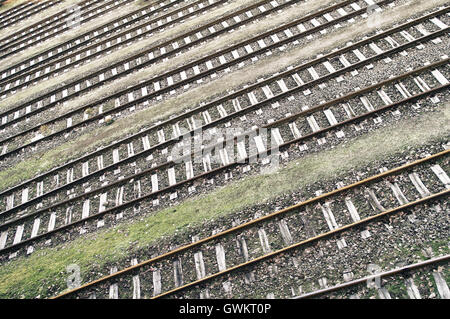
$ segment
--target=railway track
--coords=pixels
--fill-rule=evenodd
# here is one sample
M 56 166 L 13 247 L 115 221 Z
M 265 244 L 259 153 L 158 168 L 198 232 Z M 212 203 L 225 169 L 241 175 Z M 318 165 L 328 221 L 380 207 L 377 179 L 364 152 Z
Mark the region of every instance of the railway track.
M 246 164 L 253 158 L 259 158 L 263 164 L 266 159 L 261 154 L 271 154 L 274 149 L 265 147 L 261 141 L 265 140 L 261 128 L 255 128 L 251 131 L 235 137 L 232 141 L 221 140 L 217 145 L 206 146 L 201 153 L 187 153 L 176 159 L 171 158 L 166 144 L 156 152 L 154 148 L 150 153 L 145 150 L 145 138 L 143 139 L 144 151 L 135 154 L 140 157 L 129 158 L 121 162 L 131 164 L 127 166 L 117 165 L 118 151 L 113 151 L 113 165 L 103 166 L 103 156 L 96 157 L 99 170 L 89 174 L 89 165 L 83 164 L 82 171 L 83 177 L 73 181 L 73 170 L 67 169 L 67 184 L 43 195 L 43 181 L 37 184 L 37 198 L 28 202 L 28 188 L 21 190 L 22 203 L 14 208 L 14 194 L 6 197 L 6 210 L 1 214 L 2 222 L 0 229 L 0 254 L 5 258 L 7 253 L 17 251 L 10 256 L 15 257 L 18 251 L 26 248 L 28 254 L 34 251 L 33 245 L 56 234 L 80 226 L 80 233 L 112 223 L 124 216 L 131 215 L 145 203 L 152 203 L 157 206 L 166 194 L 170 194 L 170 201 L 178 197 L 177 190 L 187 186 L 190 193 L 195 191 L 195 182 L 209 178 L 236 166 Z M 406 73 L 370 87 L 364 88 L 332 101 L 308 109 L 262 127 L 269 128 L 276 149 L 283 150 L 294 144 L 303 147 L 306 140 L 316 139 L 319 145 L 325 143 L 323 134 L 335 130 L 338 137 L 346 136 L 342 128 L 351 123 L 357 123 L 369 117 L 375 117 L 374 122 L 382 121 L 378 113 L 393 110 L 400 105 L 432 96 L 439 92 L 448 88 L 448 84 L 440 84 L 437 78 L 434 84 L 424 82 L 423 78 L 430 79 L 448 65 L 448 59 L 446 59 Z M 406 93 L 413 89 L 411 85 L 417 85 L 429 89 L 414 95 Z M 30 213 L 22 210 L 27 206 L 37 203 L 37 210 Z M 399 92 L 396 97 L 387 93 L 396 91 L 405 93 L 405 98 Z M 87 183 L 88 179 L 100 176 L 100 180 Z M 448 179 L 444 172 L 442 176 L 444 184 Z M 317 125 L 326 121 L 330 123 L 321 127 Z M 344 110 L 348 110 L 348 115 L 341 118 Z M 133 147 L 128 144 L 128 156 Z M 54 202 L 58 194 L 62 201 Z M 212 160 L 213 155 L 221 160 L 216 161 Z M 117 181 L 109 183 L 110 176 Z M 138 173 L 125 175 L 133 170 Z M 378 102 L 372 98 L 378 94 Z M 153 161 L 153 155 L 161 162 Z
M 364 240 L 371 237 L 370 224 L 385 217 L 390 216 L 446 198 L 450 192 L 447 175 L 443 171 L 441 165 L 448 169 L 448 155 L 450 150 L 444 151 L 390 170 L 381 169 L 382 173 L 346 186 L 338 184 L 338 189 L 304 201 L 292 206 L 252 220 L 202 239 L 193 238 L 193 242 L 140 263 L 134 260 L 132 266 L 119 271 L 112 269 L 111 274 L 61 294 L 56 297 L 85 298 L 120 298 L 167 297 L 200 286 L 204 287 L 207 282 L 229 276 L 233 273 L 243 272 L 250 282 L 252 274 L 244 269 L 260 262 L 270 260 L 290 251 L 300 249 L 307 245 L 334 237 L 339 250 L 348 247 L 344 236 L 339 235 L 344 232 L 355 229 Z
M 23 60 L 0 71 L 1 76 L 0 83 L 3 89 L 5 81 L 15 82 L 19 77 L 19 75 L 26 73 L 25 77 L 29 74 L 31 70 L 36 70 L 38 66 L 45 64 L 44 69 L 51 65 L 59 63 L 75 56 L 72 52 L 77 49 L 85 47 L 95 41 L 95 45 L 100 45 L 98 41 L 115 32 L 119 32 L 123 28 L 131 26 L 137 21 L 146 20 L 154 16 L 159 12 L 167 10 L 172 5 L 176 6 L 180 3 L 188 1 L 186 0 L 160 0 L 118 18 L 64 42 L 50 48 Z M 128 41 L 127 37 L 125 34 L 125 40 Z M 92 44 L 90 47 L 95 48 Z M 84 52 L 79 50 L 78 52 Z
M 130 109 L 155 98 L 159 99 L 162 94 L 172 92 L 196 81 L 200 81 L 207 76 L 213 76 L 218 71 L 227 69 L 234 65 L 242 66 L 243 61 L 251 59 L 299 39 L 320 31 L 338 23 L 365 13 L 365 9 L 358 6 L 358 10 L 344 15 L 340 12 L 340 17 L 319 25 L 312 27 L 308 30 L 301 21 L 312 19 L 312 24 L 318 22 L 313 16 L 324 14 L 324 10 L 309 16 L 261 35 L 254 39 L 248 40 L 195 61 L 129 88 L 92 103 L 77 108 L 65 114 L 38 124 L 32 127 L 16 133 L 5 133 L 6 138 L 0 141 L 1 153 L 0 160 L 38 143 L 68 132 L 91 122 L 104 119 L 108 115 L 114 114 L 126 109 Z M 58 99 L 56 94 L 48 93 L 45 97 L 45 107 L 42 102 L 32 101 L 35 110 L 30 104 L 18 112 L 16 109 L 17 118 L 9 121 L 3 117 L 0 129 L 10 125 L 14 122 L 27 116 L 18 114 L 24 111 L 29 117 L 68 99 L 72 96 L 101 84 L 106 77 L 104 72 L 98 71 L 94 79 L 88 80 L 84 79 L 73 86 L 71 95 L 66 86 L 60 89 L 61 98 Z M 43 126 L 58 125 L 67 127 L 56 132 L 43 136 L 38 130 Z M 20 146 L 8 151 L 8 143 L 24 138 L 24 136 L 29 136 L 33 141 Z M 300 32 L 301 27 L 292 28 L 300 22 L 306 30 Z M 85 111 L 89 109 L 95 115 L 91 116 Z M 336 10 L 336 6 L 334 6 L 325 10 Z M 237 49 L 242 50 L 244 54 L 239 54 Z M 379 4 L 385 4 L 392 1 L 384 1 Z M 142 63 L 133 68 L 142 67 Z M 88 85 L 82 87 L 85 80 Z M 109 78 L 117 78 L 118 74 Z M 283 33 L 284 39 L 279 39 Z M 266 45 L 267 40 L 272 44 Z M 278 32 L 283 30 L 290 30 L 285 32 Z M 131 67 L 126 72 L 131 72 Z M 276 36 L 275 40 L 270 36 Z M 114 105 L 111 103 L 114 98 Z
M 34 31 L 27 34 L 26 32 L 22 31 L 20 35 L 0 40 L 2 46 L 0 59 L 4 59 L 8 56 L 15 54 L 27 48 L 52 38 L 69 30 L 72 28 L 70 17 L 76 14 L 76 22 L 81 25 L 98 17 L 112 10 L 135 1 L 136 0 L 112 0 L 105 3 L 101 4 L 105 0 L 95 0 L 97 1 L 86 2 L 76 7 L 72 7 L 70 10 L 64 10 L 64 14 L 55 19 L 57 20 L 55 21 L 66 20 L 55 25 L 47 18 L 46 26 L 44 26 Z M 98 6 L 91 8 L 94 4 L 99 4 Z M 79 10 L 79 15 L 76 11 L 76 8 Z M 16 42 L 21 40 L 20 44 Z M 9 38 L 9 42 L 5 40 Z
M 323 68 L 327 62 L 332 65 L 353 59 L 344 57 L 347 53 L 355 54 L 354 50 L 361 51 L 364 46 L 374 48 L 382 46 L 378 41 L 389 39 L 395 34 L 420 25 L 428 19 L 432 19 L 442 13 L 435 12 L 421 18 L 417 21 L 405 23 L 381 33 L 357 42 L 269 78 L 210 102 L 123 139 L 78 158 L 0 193 L 3 220 L 9 215 L 36 204 L 42 203 L 43 199 L 72 188 L 78 184 L 84 184 L 92 178 L 113 170 L 125 172 L 130 172 L 129 164 L 157 153 L 156 159 L 168 157 L 159 153 L 163 151 L 168 154 L 166 148 L 177 144 L 182 131 L 193 135 L 196 129 L 206 130 L 221 125 L 227 127 L 232 119 L 242 118 L 245 114 L 257 111 L 266 105 L 276 105 L 282 99 L 303 91 L 304 92 L 331 79 L 335 79 L 346 72 L 354 72 L 357 68 L 385 58 L 390 54 L 403 51 L 404 49 L 419 44 L 421 40 L 412 43 L 408 42 L 384 52 L 379 52 L 371 57 L 352 65 L 342 66 L 331 73 L 323 74 L 319 68 Z M 436 69 L 428 84 L 419 76 L 415 76 L 413 86 L 396 84 L 393 97 L 383 96 L 383 103 L 389 105 L 396 99 L 401 101 L 406 98 L 411 98 L 417 88 L 424 94 L 431 94 L 445 89 L 448 84 L 444 75 Z M 316 120 L 313 116 L 309 118 L 310 123 L 320 125 L 325 128 L 332 124 L 338 124 L 337 119 L 350 121 L 358 115 L 377 110 L 379 101 L 374 105 L 368 100 L 361 100 L 352 108 L 348 103 L 336 111 L 329 110 L 325 113 L 327 120 L 321 114 Z M 339 98 L 326 104 L 286 116 L 264 126 L 270 128 L 289 123 L 290 130 L 297 138 L 301 133 L 298 127 L 291 122 L 297 118 L 308 116 L 316 111 L 340 103 Z M 414 71 L 343 97 L 342 101 L 365 93 L 396 81 L 400 81 L 414 75 Z M 305 82 L 308 73 L 316 68 L 321 77 Z M 432 70 L 433 66 L 440 67 L 445 66 L 446 61 L 441 61 L 436 64 L 419 69 L 418 73 L 424 70 Z M 318 130 L 316 125 L 307 125 L 313 133 Z M 364 107 L 360 109 L 357 105 L 362 103 Z M 258 101 L 256 97 L 264 97 Z M 303 134 L 311 133 L 306 130 Z
M 10 27 L 18 22 L 23 20 L 50 7 L 58 4 L 62 2 L 62 0 L 57 0 L 55 1 L 41 1 L 36 3 L 30 2 L 25 4 L 22 8 L 27 10 L 19 10 L 6 16 L 0 16 L 0 28 L 5 28 Z
M 379 279 L 385 281 L 382 287 L 373 283 L 378 292 L 380 299 L 392 299 L 389 292 L 391 285 L 400 283 L 403 284 L 404 292 L 403 296 L 412 299 L 421 299 L 426 296 L 421 295 L 418 283 L 414 281 L 414 276 L 416 277 L 422 272 L 431 273 L 439 295 L 441 299 L 450 299 L 450 292 L 443 276 L 438 267 L 442 265 L 448 266 L 450 255 L 443 256 L 434 258 L 380 273 L 333 286 L 308 293 L 294 298 L 294 299 L 317 298 L 332 298 L 341 297 L 344 292 L 351 291 L 351 298 L 356 299 L 364 298 L 364 293 L 367 293 L 367 283 Z M 424 282 L 424 286 L 429 284 Z
M 86 43 L 92 43 L 93 40 L 100 40 L 104 34 L 98 35 L 94 37 L 88 36 L 88 40 L 80 42 L 80 38 L 85 39 L 86 36 L 79 37 L 75 40 L 68 41 L 67 50 L 71 54 L 65 55 L 38 68 L 34 68 L 30 71 L 10 78 L 6 77 L 1 83 L 2 87 L 6 89 L 2 92 L 4 97 L 22 88 L 25 88 L 32 83 L 47 79 L 51 76 L 67 71 L 74 67 L 96 58 L 101 58 L 107 52 L 111 52 L 145 37 L 150 37 L 156 31 L 162 31 L 175 25 L 188 18 L 208 11 L 228 2 L 228 0 L 216 1 L 218 0 L 200 0 L 154 18 L 146 22 L 113 35 L 101 41 L 85 47 Z M 125 26 L 130 26 L 132 22 L 137 22 L 142 21 L 143 17 L 138 15 L 136 19 L 131 20 L 121 18 L 120 21 L 125 21 L 124 25 L 120 25 L 116 22 L 107 24 L 118 25 L 104 33 L 112 33 L 117 30 L 122 30 Z M 166 0 L 160 2 L 161 6 L 153 11 L 145 15 L 150 16 L 171 7 L 175 1 Z M 261 1 L 258 6 L 250 6 L 256 8 L 271 1 Z M 81 46 L 81 49 L 74 51 L 77 46 Z M 88 34 L 98 34 L 97 30 Z M 139 13 L 146 12 L 139 9 Z M 283 7 L 290 2 L 286 2 Z M 102 26 L 100 30 L 105 29 Z

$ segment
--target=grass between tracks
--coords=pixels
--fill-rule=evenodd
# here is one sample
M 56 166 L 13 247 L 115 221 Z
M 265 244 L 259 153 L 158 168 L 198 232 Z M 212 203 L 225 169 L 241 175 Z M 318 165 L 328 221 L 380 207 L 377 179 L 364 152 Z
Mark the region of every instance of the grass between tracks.
M 403 154 L 413 147 L 433 142 L 447 142 L 450 130 L 450 103 L 446 103 L 439 110 L 424 114 L 420 117 L 406 118 L 398 121 L 395 126 L 383 127 L 330 150 L 310 154 L 300 159 L 292 161 L 274 173 L 248 177 L 229 185 L 217 189 L 208 194 L 196 196 L 178 205 L 161 210 L 134 222 L 129 221 L 112 229 L 105 229 L 53 248 L 47 248 L 37 251 L 27 258 L 19 258 L 0 267 L 0 298 L 48 297 L 48 289 L 53 285 L 59 289 L 64 289 L 67 276 L 66 267 L 70 264 L 80 265 L 82 275 L 90 272 L 93 265 L 103 266 L 107 263 L 122 260 L 135 251 L 155 243 L 160 239 L 202 224 L 204 222 L 239 211 L 257 203 L 264 203 L 279 195 L 300 189 L 319 180 L 330 180 L 367 166 L 374 162 L 395 154 Z

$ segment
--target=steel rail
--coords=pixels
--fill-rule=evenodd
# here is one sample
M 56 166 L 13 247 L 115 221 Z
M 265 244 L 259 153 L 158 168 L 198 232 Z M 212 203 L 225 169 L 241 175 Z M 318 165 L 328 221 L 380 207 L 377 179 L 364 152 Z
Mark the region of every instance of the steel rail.
M 171 186 L 166 187 L 154 192 L 149 193 L 122 204 L 91 215 L 83 219 L 61 226 L 50 231 L 22 241 L 7 247 L 0 249 L 0 255 L 28 244 L 42 238 L 46 238 L 55 233 L 69 228 L 85 222 L 113 212 L 119 210 L 127 208 L 135 205 L 142 201 L 160 194 L 166 193 L 183 185 L 188 184 L 194 181 L 217 173 L 235 166 L 244 164 L 250 161 L 248 160 L 256 156 L 253 154 L 248 156 L 244 159 L 239 161 L 235 161 L 212 170 L 198 175 L 192 178 L 181 181 Z M 276 148 L 270 149 L 265 153 L 269 155 L 273 152 L 299 142 L 300 141 L 313 136 L 322 134 L 323 132 L 331 129 L 330 127 L 281 144 Z M 332 126 L 332 128 L 339 127 L 350 122 L 373 115 L 377 110 L 369 112 Z M 32 217 L 41 212 L 37 211 L 16 220 L 0 225 L 0 229 L 5 228 L 14 223 L 16 223 L 20 220 Z M 429 95 L 430 91 L 407 98 L 407 102 Z M 447 150 L 437 154 L 437 156 L 442 156 L 447 154 L 450 150 Z M 434 93 L 437 89 L 442 89 L 442 87 L 431 90 Z M 191 158 L 197 154 L 190 154 Z M 389 106 L 385 106 L 384 110 Z M 444 87 L 448 87 L 450 84 L 449 84 Z
M 361 284 L 373 279 L 386 277 L 410 271 L 420 268 L 426 267 L 431 265 L 440 264 L 446 262 L 450 259 L 450 254 L 448 254 L 443 256 L 437 257 L 427 260 L 386 271 L 354 280 L 341 284 L 336 285 L 332 287 L 322 289 L 308 293 L 292 298 L 293 299 L 301 299 L 319 296 L 327 293 L 332 292 Z
M 316 32 L 339 22 L 364 13 L 367 9 L 362 9 L 351 13 L 343 17 L 338 18 L 329 23 L 322 24 L 322 25 L 299 34 L 254 51 L 250 53 L 216 67 L 200 73 L 184 80 L 182 80 L 171 86 L 166 87 L 130 102 L 124 104 L 82 121 L 74 124 L 59 131 L 43 137 L 33 142 L 23 145 L 0 156 L 0 160 L 27 147 L 34 145 L 42 141 L 104 117 L 109 114 L 117 112 L 121 110 L 137 104 L 152 97 L 158 96 L 174 89 L 174 87 L 179 87 L 223 69 L 242 61 L 246 60 L 275 48 L 291 42 L 308 34 Z M 250 43 L 254 42 L 259 38 L 263 38 L 278 31 L 271 30 L 263 35 L 265 36 L 259 36 L 233 46 L 208 56 L 184 65 L 176 69 L 165 73 L 146 81 L 97 101 L 74 109 L 62 115 L 4 139 L 0 143 L 4 144 L 13 139 L 34 131 L 43 125 L 48 125 L 54 122 L 68 117 L 81 111 L 105 102 L 111 99 L 119 96 L 127 92 L 131 89 L 136 90 L 149 84 L 179 73 L 180 71 L 194 66 L 219 56 Z M 46 106 L 30 112 L 28 116 L 44 109 L 50 108 L 54 104 L 59 103 L 73 96 L 68 94 L 68 96 Z M 83 91 L 94 87 L 95 84 L 77 92 L 73 95 L 78 95 Z M 276 29 L 282 30 L 289 27 L 285 25 Z M 383 4 L 394 1 L 395 0 L 383 0 Z M 51 95 L 55 92 L 50 92 L 47 96 Z M 39 100 L 44 98 L 40 96 Z M 296 21 L 295 25 L 300 22 Z M 101 72 L 95 72 L 100 74 Z
M 91 286 L 119 276 L 137 269 L 150 264 L 201 245 L 203 244 L 249 227 L 264 221 L 266 221 L 283 214 L 296 210 L 309 204 L 314 203 L 345 192 L 360 186 L 368 184 L 409 169 L 427 162 L 432 161 L 448 154 L 450 150 L 447 150 L 415 161 L 387 171 L 367 178 L 343 187 L 321 195 L 301 202 L 286 208 L 274 212 L 269 214 L 228 229 L 211 236 L 206 237 L 202 239 L 175 249 L 132 266 L 126 268 L 118 272 L 103 277 L 61 294 L 57 296 L 57 298 L 78 292 Z M 443 192 L 449 192 L 450 190 L 447 190 Z

